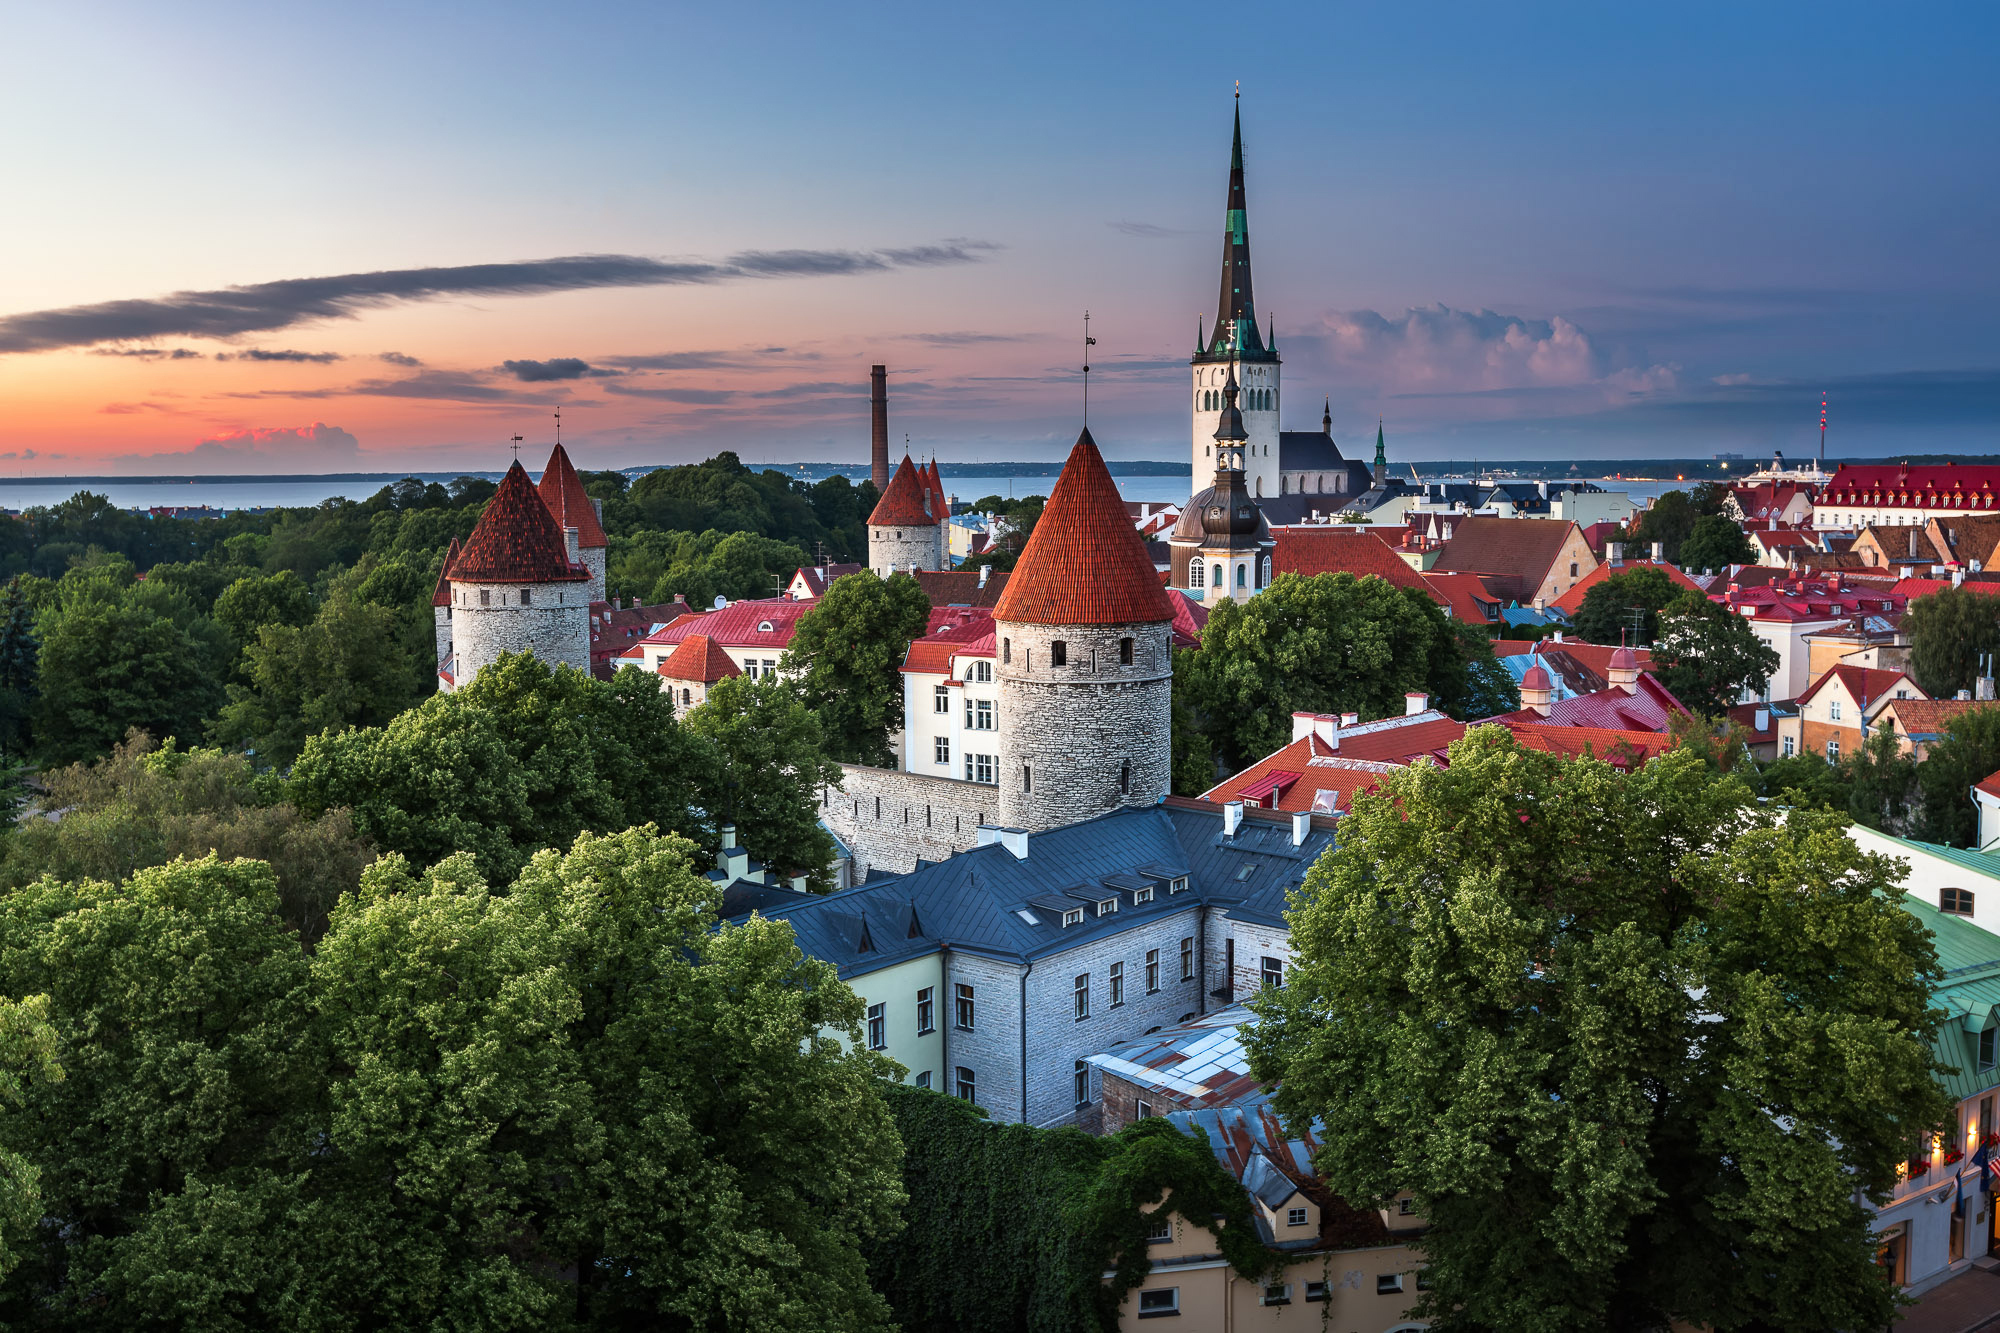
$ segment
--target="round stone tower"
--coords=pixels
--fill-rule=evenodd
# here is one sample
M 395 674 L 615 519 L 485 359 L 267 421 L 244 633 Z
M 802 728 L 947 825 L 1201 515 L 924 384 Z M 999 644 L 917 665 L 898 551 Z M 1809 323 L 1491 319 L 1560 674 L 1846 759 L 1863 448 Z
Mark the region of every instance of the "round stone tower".
M 606 562 L 608 538 L 602 526 L 598 502 L 589 497 L 563 446 L 559 442 L 554 448 L 537 488 L 543 501 L 562 529 L 577 529 L 578 556 L 590 575 L 589 601 L 606 601 Z
M 448 570 L 452 646 L 456 659 L 455 685 L 462 686 L 503 653 L 530 651 L 549 664 L 566 663 L 585 673 L 590 670 L 589 635 L 590 572 L 579 560 L 574 529 L 564 531 L 516 460 L 485 507 L 481 519 Z
M 948 516 L 942 489 L 930 470 L 917 467 L 906 453 L 868 520 L 869 566 L 878 576 L 886 578 L 891 572 L 936 571 L 946 568 L 944 523 Z
M 1174 608 L 1087 428 L 1080 436 L 994 611 L 1000 694 L 1000 821 L 1030 831 L 1066 825 L 1123 807 L 1155 805 L 1170 792 L 1171 633 Z

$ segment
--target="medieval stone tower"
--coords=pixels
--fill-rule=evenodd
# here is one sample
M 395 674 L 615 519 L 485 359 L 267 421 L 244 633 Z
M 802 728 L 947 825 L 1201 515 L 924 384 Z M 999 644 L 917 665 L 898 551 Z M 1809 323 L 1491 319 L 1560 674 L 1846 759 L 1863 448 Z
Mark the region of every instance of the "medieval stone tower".
M 591 573 L 581 561 L 576 528 L 564 531 L 517 460 L 509 469 L 464 546 L 447 564 L 444 579 L 448 586 L 449 650 L 455 661 L 450 685 L 462 685 L 505 652 L 531 651 L 547 663 L 566 663 L 581 671 L 589 672 Z
M 1072 823 L 1125 806 L 1154 805 L 1170 791 L 1171 626 L 1174 608 L 1087 428 L 1080 436 L 994 611 L 1000 696 L 1000 823 L 1033 831 Z
M 577 543 L 581 562 L 590 573 L 589 601 L 606 601 L 606 562 L 608 539 L 602 526 L 600 504 L 588 496 L 563 446 L 557 443 L 538 484 L 538 491 L 544 503 L 562 529 L 577 529 Z
M 933 467 L 918 467 L 906 453 L 868 520 L 869 568 L 885 579 L 891 572 L 916 570 L 933 571 L 947 569 L 945 520 L 949 517 L 940 477 Z
M 1215 471 L 1214 434 L 1222 423 L 1225 386 L 1232 376 L 1240 390 L 1240 412 L 1245 432 L 1241 471 L 1253 500 L 1280 495 L 1280 359 L 1276 351 L 1274 333 L 1267 339 L 1257 328 L 1248 239 L 1240 106 L 1235 119 L 1218 306 L 1214 328 L 1205 337 L 1198 328 L 1197 346 L 1191 364 L 1193 405 L 1191 454 L 1194 477 L 1198 479 Z

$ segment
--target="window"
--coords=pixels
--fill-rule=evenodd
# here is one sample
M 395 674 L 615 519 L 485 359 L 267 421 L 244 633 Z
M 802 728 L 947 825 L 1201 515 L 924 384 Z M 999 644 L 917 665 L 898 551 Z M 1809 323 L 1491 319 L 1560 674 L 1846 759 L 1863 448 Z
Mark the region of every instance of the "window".
M 1841 752 L 1839 738 L 1829 738 L 1826 744 L 1826 757 L 1829 762 L 1834 762 L 1838 760 Z
M 1111 898 L 1095 901 L 1095 913 L 1098 917 L 1114 913 L 1118 910 L 1118 900 L 1115 896 Z
M 1940 910 L 1944 913 L 1969 916 L 1974 914 L 1974 895 L 1972 891 L 1948 887 L 1941 890 L 1940 899 Z
M 1410 1216 L 1415 1215 L 1415 1203 L 1412 1197 L 1404 1197 L 1398 1201 L 1398 1212 L 1400 1216 Z
M 1181 980 L 1185 982 L 1194 979 L 1194 937 L 1183 937 L 1180 944 Z
M 974 679 L 980 683 L 990 683 L 993 678 L 993 667 L 991 661 L 981 660 L 974 664 Z
M 937 685 L 934 689 L 934 713 L 945 714 L 949 712 L 950 700 L 950 692 L 948 687 L 944 685 Z
M 2000 1033 L 2000 1029 L 1989 1027 L 1980 1032 L 1978 1058 L 1980 1070 L 1991 1069 L 1995 1062 L 1996 1033 Z
M 972 722 L 973 730 L 994 731 L 994 702 L 990 700 L 976 700 Z
M 1111 963 L 1109 971 L 1109 997 L 1112 1007 L 1120 1007 L 1124 1002 L 1124 984 L 1123 961 Z
M 1178 1287 L 1140 1290 L 1137 1311 L 1140 1318 L 1156 1317 L 1179 1314 L 1178 1301 Z
M 1064 911 L 1062 918 L 1062 925 L 1066 927 L 1083 924 L 1085 918 L 1083 908 L 1077 908 Z
M 1261 971 L 1262 985 L 1264 989 L 1273 989 L 1282 987 L 1283 982 L 1284 962 L 1280 959 L 1266 956 L 1261 959 Z
M 1087 1019 L 1090 1013 L 1089 994 L 1089 973 L 1083 973 L 1076 976 L 1074 980 L 1074 1017 L 1079 1021 Z
M 1032 770 L 1030 765 L 1022 765 L 1022 791 L 1032 793 Z
M 1002 639 L 1002 660 L 1003 664 L 1011 664 L 1011 639 Z
M 1328 1284 L 1324 1281 L 1313 1281 L 1305 1283 L 1304 1300 L 1309 1303 L 1314 1302 L 1325 1302 L 1328 1298 Z
M 1135 660 L 1135 640 L 1130 637 L 1120 638 L 1120 665 L 1133 665 Z
M 1907 688 L 1900 688 L 1896 690 L 1895 698 L 1900 699 L 1906 699 L 1909 697 Z
M 1262 588 L 1268 586 L 1272 579 L 1272 558 L 1268 555 L 1263 557 L 1261 565 L 1261 575 L 1258 587 Z
M 1119 784 L 1121 795 L 1129 796 L 1131 792 L 1131 763 L 1127 761 L 1121 764 Z
M 1154 1111 L 1151 1103 L 1144 1100 L 1135 1100 L 1135 1119 L 1141 1120 L 1153 1117 Z
M 950 741 L 948 737 L 941 736 L 934 738 L 934 760 L 937 764 L 946 765 L 950 764 Z
M 956 1067 L 956 1095 L 963 1100 L 976 1101 L 976 1089 L 974 1071 L 967 1067 Z
M 1837 698 L 1829 700 L 1829 721 L 1838 722 L 1842 720 L 1842 702 Z
M 1052 640 L 1050 646 L 1050 666 L 1059 667 L 1066 665 L 1066 640 Z
M 1170 895 L 1184 892 L 1188 886 L 1187 876 L 1173 878 L 1169 885 Z
M 1145 963 L 1146 989 L 1149 994 L 1157 992 L 1160 988 L 1160 962 L 1158 949 L 1147 950 Z
M 1244 564 L 1238 563 L 1235 570 L 1235 583 L 1237 588 L 1245 588 L 1247 584 L 1247 570 Z
M 1794 738 L 1788 735 L 1782 738 L 1781 747 L 1783 756 L 1788 757 L 1792 756 L 1795 751 L 1795 747 Z
M 980 755 L 966 754 L 965 759 L 965 780 L 990 785 L 995 784 L 995 761 L 993 755 Z
M 956 1028 L 969 1031 L 975 1029 L 975 1003 L 974 988 L 970 985 L 961 983 L 955 986 L 956 1004 Z
M 1291 1304 L 1291 1284 L 1280 1283 L 1268 1285 L 1264 1288 L 1260 1304 L 1266 1306 L 1282 1306 Z
M 1569 569 L 1569 577 L 1572 579 L 1578 578 L 1579 566 L 1578 562 L 1571 562 Z
M 1218 589 L 1226 589 L 1226 584 L 1223 567 L 1219 562 L 1211 566 L 1212 578 L 1212 585 Z
M 1200 561 L 1192 561 L 1188 567 L 1188 586 L 1192 589 L 1203 589 L 1205 582 L 1205 567 Z
M 1287 1227 L 1302 1227 L 1308 1225 L 1308 1209 L 1304 1207 L 1290 1207 L 1287 1212 Z
M 1376 1281 L 1376 1289 L 1378 1294 L 1396 1294 L 1404 1291 L 1404 1275 L 1396 1274 L 1378 1275 Z
M 934 1030 L 934 988 L 927 987 L 919 990 L 916 998 L 917 1028 L 919 1035 L 926 1034 Z
M 925 1070 L 917 1073 L 915 1079 L 915 1086 L 919 1088 L 928 1089 L 932 1088 L 932 1076 L 931 1071 Z
M 1149 1217 L 1148 1224 L 1147 1239 L 1149 1243 L 1167 1242 L 1173 1238 L 1172 1214 L 1162 1211 L 1157 1211 Z
M 1074 1062 L 1074 1096 L 1076 1105 L 1080 1107 L 1088 1104 L 1090 1100 L 1090 1067 L 1087 1061 L 1079 1059 Z
M 480 604 L 483 606 L 490 605 L 490 590 L 486 589 L 480 589 L 479 594 Z
M 520 605 L 531 605 L 531 589 L 527 588 L 520 588 Z
M 867 1007 L 867 1035 L 869 1050 L 882 1050 L 886 1048 L 886 1004 L 877 1004 Z
M 1134 906 L 1152 902 L 1155 890 L 1149 885 L 1141 888 L 1134 889 L 1132 894 Z

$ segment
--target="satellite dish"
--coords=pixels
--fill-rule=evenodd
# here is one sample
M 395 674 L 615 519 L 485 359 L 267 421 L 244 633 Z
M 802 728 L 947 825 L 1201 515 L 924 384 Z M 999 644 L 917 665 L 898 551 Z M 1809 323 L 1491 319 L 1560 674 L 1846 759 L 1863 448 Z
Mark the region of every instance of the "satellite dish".
M 718 594 L 714 599 L 712 609 L 717 610 L 725 609 L 728 604 L 727 597 Z

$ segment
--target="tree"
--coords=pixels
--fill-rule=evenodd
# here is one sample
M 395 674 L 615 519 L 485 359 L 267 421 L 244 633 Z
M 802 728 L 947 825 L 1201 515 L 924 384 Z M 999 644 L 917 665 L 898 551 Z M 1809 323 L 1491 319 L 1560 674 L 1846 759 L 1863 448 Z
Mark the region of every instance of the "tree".
M 1730 566 L 1756 563 L 1757 555 L 1748 537 L 1732 519 L 1720 512 L 1700 516 L 1693 522 L 1688 536 L 1681 546 L 1677 563 L 1684 569 L 1724 572 Z
M 16 1000 L 0 998 L 0 1119 L 17 1113 L 24 1100 L 26 1080 L 34 1077 L 46 1082 L 60 1082 L 64 1074 L 55 1057 L 56 1035 L 48 1020 L 48 996 L 35 995 Z M 0 1130 L 0 1279 L 4 1279 L 20 1262 L 34 1228 L 44 1215 L 40 1187 L 40 1170 L 26 1154 L 5 1145 L 8 1135 Z
M 1978 847 L 1978 816 L 1970 795 L 1971 788 L 2000 769 L 2000 705 L 1968 709 L 1946 723 L 1946 737 L 1928 746 L 1923 762 L 1915 766 L 1916 790 L 1911 836 L 1926 841 L 1967 848 Z
M 900 669 L 911 642 L 924 635 L 931 606 L 915 580 L 901 573 L 884 580 L 866 569 L 834 581 L 810 610 L 800 617 L 780 668 L 796 678 L 800 695 L 819 715 L 825 730 L 827 752 L 836 760 L 891 768 L 896 763 L 888 735 L 903 723 L 903 686 Z
M 216 729 L 218 739 L 251 748 L 264 764 L 283 766 L 295 761 L 310 736 L 351 726 L 382 726 L 415 702 L 413 665 L 395 610 L 366 601 L 344 584 L 338 582 L 309 624 L 265 623 L 243 653 L 243 672 L 249 684 L 227 686 L 230 702 L 222 708 Z
M 1666 608 L 1661 620 L 1661 632 L 1652 649 L 1653 673 L 1689 710 L 1707 715 L 1722 715 L 1744 695 L 1761 696 L 1781 662 L 1777 652 L 1759 639 L 1746 619 L 1690 590 Z
M 323 733 L 308 740 L 289 781 L 290 796 L 309 817 L 339 806 L 351 807 L 356 826 L 372 843 L 427 867 L 460 850 L 475 854 L 483 874 L 509 879 L 540 848 L 567 846 L 583 831 L 612 832 L 647 823 L 691 835 L 713 851 L 720 771 L 714 750 L 675 721 L 672 704 L 654 681 L 630 669 L 608 683 L 525 654 L 504 655 L 457 692 L 434 696 L 381 726 Z
M 26 748 L 28 719 L 33 707 L 39 684 L 39 642 L 36 636 L 28 576 L 15 575 L 0 592 L 0 755 L 19 755 Z
M 15 828 L 0 859 L 0 889 L 19 889 L 47 876 L 63 881 L 122 882 L 140 869 L 215 854 L 227 860 L 246 858 L 269 863 L 275 875 L 278 915 L 309 945 L 320 936 L 334 902 L 355 887 L 372 854 L 345 809 L 328 809 L 310 820 L 256 778 L 246 757 L 213 749 L 181 749 L 172 740 L 160 748 L 143 732 L 134 731 L 102 761 L 45 771 L 38 807 L 61 817 L 28 819 Z
M 1574 620 L 1576 635 L 1588 643 L 1647 645 L 1658 637 L 1658 614 L 1678 599 L 1687 589 L 1656 567 L 1639 566 L 1603 579 L 1589 587 Z
M 1760 794 L 1788 805 L 1828 809 L 1845 812 L 1850 809 L 1851 770 L 1843 766 L 1828 763 L 1817 754 L 1800 754 L 1780 757 L 1762 767 L 1755 784 Z
M 1915 795 L 1917 764 L 1902 753 L 1891 722 L 1885 718 L 1854 752 L 1841 760 L 1848 786 L 1848 811 L 1860 825 L 1894 834 L 1907 832 L 1910 805 Z
M 1456 655 L 1455 663 L 1450 652 L 1440 652 L 1430 680 L 1438 695 L 1433 704 L 1458 719 L 1484 719 L 1520 709 L 1518 684 L 1499 661 L 1492 636 L 1482 627 L 1453 617 L 1448 622 Z
M 823 727 L 817 714 L 805 706 L 790 683 L 768 676 L 758 681 L 739 676 L 726 678 L 711 686 L 704 702 L 689 712 L 683 722 L 690 733 L 711 743 L 720 752 L 726 773 L 718 815 L 736 825 L 743 847 L 752 857 L 781 873 L 806 870 L 816 892 L 830 892 L 834 846 L 817 816 L 820 789 L 841 782 L 840 768 L 826 756 Z
M 330 1142 L 367 1220 L 351 1305 L 381 1327 L 431 1327 L 473 1319 L 484 1328 L 885 1329 L 887 1308 L 868 1286 L 860 1245 L 896 1226 L 900 1146 L 876 1081 L 894 1068 L 861 1046 L 861 1004 L 829 965 L 802 957 L 787 925 L 755 917 L 742 927 L 717 924 L 720 889 L 690 871 L 691 844 L 639 829 L 536 855 L 505 894 L 489 892 L 467 856 L 452 857 L 420 877 L 395 857 L 370 870 L 358 897 L 342 907 L 313 962 L 314 988 L 334 1069 Z
M 38 616 L 35 631 L 40 640 L 39 691 L 33 714 L 37 749 L 45 762 L 60 763 L 92 758 L 109 750 L 134 726 L 156 735 L 198 740 L 204 733 L 203 720 L 222 700 L 212 646 L 157 606 L 160 599 L 139 586 L 117 587 L 114 580 L 64 578 L 59 602 Z
M 2000 596 L 1966 586 L 1932 592 L 1909 602 L 1902 624 L 1909 635 L 1911 671 L 1918 685 L 1934 698 L 1950 699 L 1960 690 L 1972 690 L 1983 658 L 2000 651 Z
M 0 897 L 0 996 L 44 995 L 65 1078 L 29 1082 L 19 1111 L 0 1118 L 0 1147 L 26 1158 L 39 1172 L 42 1199 L 37 1241 L 0 1294 L 0 1317 L 12 1328 L 247 1328 L 246 1318 L 276 1308 L 285 1265 L 247 1244 L 217 1245 L 218 1226 L 252 1236 L 288 1234 L 295 1268 L 307 1239 L 286 1224 L 321 1113 L 320 1056 L 310 1036 L 306 964 L 298 939 L 279 922 L 273 872 L 260 863 L 209 858 L 140 870 L 124 883 L 41 881 Z
M 1639 515 L 1631 531 L 1631 541 L 1647 552 L 1653 543 L 1661 544 L 1663 559 L 1678 564 L 1681 546 L 1691 533 L 1699 512 L 1686 492 L 1671 489 L 1655 498 L 1650 506 Z
M 1603 762 L 1527 752 L 1499 728 L 1478 728 L 1450 747 L 1450 764 L 1393 772 L 1344 817 L 1341 845 L 1311 870 L 1289 916 L 1294 957 L 1283 988 L 1262 992 L 1248 1040 L 1253 1074 L 1270 1085 L 1288 1125 L 1319 1119 L 1317 1165 L 1344 1199 L 1386 1202 L 1408 1189 L 1431 1225 L 1420 1241 L 1430 1280 L 1415 1312 L 1436 1330 L 1641 1330 L 1682 1322 L 1721 1329 L 1879 1328 L 1892 1317 L 1896 1297 L 1874 1264 L 1871 1203 L 1887 1201 L 1900 1160 L 1951 1111 L 1929 1043 L 1943 1015 L 1929 1008 L 1929 987 L 1941 974 L 1926 932 L 1899 904 L 1894 863 L 1858 851 L 1837 812 L 1763 807 L 1739 781 L 1711 776 L 1695 753 L 1675 750 L 1622 777 Z
M 1356 711 L 1366 720 L 1403 713 L 1407 691 L 1428 691 L 1444 710 L 1462 718 L 1493 715 L 1478 710 L 1519 698 L 1492 678 L 1498 664 L 1467 656 L 1475 649 L 1431 598 L 1418 589 L 1398 589 L 1380 578 L 1338 573 L 1304 577 L 1283 573 L 1249 603 L 1218 602 L 1197 647 L 1174 654 L 1176 717 L 1205 736 L 1209 752 L 1233 772 L 1289 742 L 1291 713 Z M 1186 736 L 1177 741 L 1176 774 L 1185 781 L 1199 771 L 1198 744 Z M 1189 795 L 1211 785 L 1212 779 L 1183 792 Z
M 230 635 L 239 648 L 256 642 L 261 628 L 268 625 L 302 627 L 313 619 L 313 609 L 310 589 L 291 571 L 285 570 L 273 575 L 253 575 L 234 580 L 214 600 L 213 617 Z

